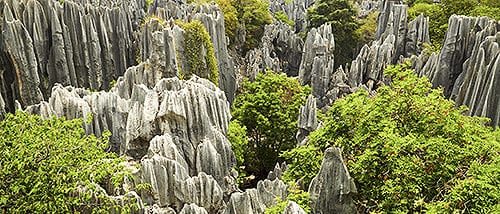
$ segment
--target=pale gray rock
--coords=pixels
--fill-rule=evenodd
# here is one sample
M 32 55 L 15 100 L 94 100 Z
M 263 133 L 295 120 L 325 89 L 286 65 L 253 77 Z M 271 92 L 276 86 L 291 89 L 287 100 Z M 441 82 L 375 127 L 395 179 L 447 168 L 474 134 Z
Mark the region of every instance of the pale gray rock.
M 297 203 L 293 201 L 289 201 L 284 210 L 282 214 L 306 214 L 306 213 Z
M 8 111 L 13 112 L 14 100 L 19 100 L 23 107 L 38 103 L 44 98 L 48 99 L 53 85 L 57 83 L 96 90 L 108 89 L 111 81 L 122 75 L 126 68 L 134 64 L 136 48 L 134 44 L 136 40 L 134 33 L 137 28 L 137 22 L 145 15 L 142 9 L 136 10 L 140 4 L 139 0 L 122 1 L 114 3 L 98 3 L 94 1 L 81 1 L 77 3 L 70 0 L 65 1 L 31 0 L 20 1 L 6 0 L 1 3 L 3 9 L 0 13 L 3 18 L 3 22 L 0 27 L 3 33 L 0 39 L 0 66 L 4 68 L 1 80 L 3 87 L 2 92 Z
M 375 12 L 379 10 L 380 2 L 381 1 L 364 0 L 360 3 L 357 2 L 359 1 L 355 1 L 354 4 L 357 7 L 358 11 L 358 17 L 363 18 L 367 17 L 369 14 Z
M 311 181 L 308 192 L 310 193 L 312 202 L 311 207 L 314 213 L 320 214 L 339 213 L 355 213 L 356 211 L 352 198 L 357 192 L 354 181 L 350 176 L 348 171 L 343 161 L 340 149 L 335 147 L 327 149 L 318 175 Z
M 498 96 L 500 93 L 500 49 L 499 44 L 500 32 L 497 32 L 495 36 L 486 37 L 479 45 L 475 46 L 470 58 L 464 63 L 464 70 L 454 84 L 454 89 L 451 96 L 454 97 L 457 105 L 465 105 L 469 107 L 468 115 L 487 117 L 491 119 L 491 124 L 494 128 L 500 125 L 500 97 Z M 482 37 L 479 33 L 476 37 Z
M 405 47 L 406 35 L 408 30 L 407 15 L 408 6 L 399 1 L 385 0 L 380 2 L 379 14 L 377 20 L 377 28 L 376 32 L 374 36 L 374 40 L 385 40 L 388 36 L 393 35 L 394 37 L 394 46 L 396 51 L 394 54 L 394 59 L 405 53 Z
M 305 145 L 307 142 L 307 138 L 309 134 L 313 131 L 317 129 L 318 125 L 317 117 L 316 112 L 317 111 L 316 104 L 316 100 L 313 95 L 309 95 L 304 106 L 301 106 L 299 112 L 298 126 L 298 130 L 296 136 L 296 140 L 297 138 L 298 145 Z
M 404 51 L 404 55 L 408 57 L 409 56 L 418 54 L 422 52 L 423 48 L 422 43 L 430 44 L 430 40 L 428 28 L 429 28 L 429 18 L 424 16 L 421 14 L 409 23 L 406 38 L 406 45 Z
M 300 63 L 299 59 L 302 57 L 303 43 L 302 39 L 294 33 L 293 29 L 287 24 L 280 22 L 276 22 L 272 24 L 264 26 L 264 33 L 258 48 L 248 51 L 245 58 L 247 70 L 245 76 L 253 80 L 257 74 L 263 72 L 267 69 L 270 69 L 276 72 L 285 73 L 289 76 L 297 76 L 299 71 Z
M 180 214 L 208 214 L 208 213 L 203 207 L 199 207 L 195 204 L 185 204 L 183 208 L 179 213 Z
M 331 25 L 325 24 L 317 28 L 311 29 L 308 34 L 304 46 L 299 72 L 299 79 L 302 85 L 309 85 L 312 89 L 312 94 L 316 97 L 320 98 L 324 96 L 328 90 L 331 77 L 335 71 L 334 64 L 334 57 L 333 53 L 335 48 L 335 43 L 332 31 Z M 318 103 L 318 107 L 322 107 L 326 104 Z
M 151 206 L 146 206 L 145 209 L 145 213 L 152 214 L 176 214 L 175 210 L 169 207 L 163 208 L 160 207 L 156 204 L 155 204 Z
M 288 19 L 294 22 L 296 24 L 292 27 L 294 32 L 302 32 L 306 31 L 307 23 L 306 17 L 307 9 L 312 3 L 312 1 L 304 0 L 294 0 L 290 1 L 284 0 L 273 0 L 269 2 L 269 11 L 273 14 L 280 12 L 286 15 Z
M 223 213 L 226 214 L 238 214 L 240 213 L 257 214 L 263 213 L 267 207 L 271 206 L 276 203 L 276 197 L 286 198 L 287 194 L 287 186 L 281 180 L 277 179 L 271 181 L 266 179 L 266 180 L 257 182 L 257 188 L 248 189 L 243 192 L 236 192 L 232 194 L 226 208 Z

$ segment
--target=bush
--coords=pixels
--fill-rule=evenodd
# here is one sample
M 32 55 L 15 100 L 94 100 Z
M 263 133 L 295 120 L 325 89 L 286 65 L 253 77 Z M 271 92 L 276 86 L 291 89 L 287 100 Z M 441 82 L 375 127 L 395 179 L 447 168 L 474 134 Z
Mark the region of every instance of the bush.
M 277 74 L 271 71 L 269 71 L 264 74 L 258 74 L 254 82 L 243 81 L 241 94 L 236 96 L 232 109 L 233 119 L 246 128 L 246 135 L 248 139 L 248 146 L 243 147 L 244 165 L 246 170 L 249 175 L 254 175 L 259 179 L 264 179 L 277 162 L 284 160 L 278 156 L 283 151 L 293 148 L 296 144 L 295 135 L 297 131 L 297 120 L 300 106 L 304 104 L 307 96 L 310 92 L 310 88 L 301 86 L 297 79 L 287 77 L 283 74 Z M 231 129 L 230 135 L 238 135 L 231 132 L 236 129 Z M 234 140 L 232 145 L 235 146 Z
M 238 12 L 240 21 L 245 27 L 246 34 L 245 38 L 244 53 L 252 49 L 257 47 L 263 35 L 264 31 L 264 26 L 272 23 L 272 17 L 268 10 L 268 4 L 267 0 L 238 0 L 235 6 Z
M 365 44 L 369 44 L 373 39 L 376 31 L 377 26 L 377 22 L 378 12 L 371 12 L 366 18 L 361 20 L 361 24 L 359 28 L 355 30 L 356 37 L 359 38 L 359 45 L 361 46 Z
M 65 120 L 61 118 L 52 118 L 44 120 L 39 116 L 18 112 L 14 115 L 8 114 L 0 124 L 0 210 L 4 213 L 44 213 L 48 212 L 67 213 L 81 211 L 81 209 L 99 209 L 99 204 L 90 204 L 91 194 L 75 194 L 76 187 L 80 185 L 87 189 L 93 189 L 92 183 L 102 184 L 109 181 L 110 177 L 123 170 L 118 164 L 124 160 L 114 154 L 105 152 L 108 146 L 106 137 L 99 139 L 92 135 L 84 135 L 81 119 L 71 120 Z
M 336 45 L 334 53 L 335 57 L 335 66 L 336 68 L 347 63 L 351 63 L 356 54 L 356 51 L 359 39 L 355 31 L 359 28 L 359 24 L 355 19 L 357 12 L 348 0 L 320 0 L 307 10 L 307 17 L 306 17 L 310 24 L 309 28 L 316 28 L 328 22 L 332 27 L 332 31 L 334 35 L 335 43 L 340 45 Z
M 491 127 L 485 126 L 489 119 L 484 118 L 465 116 L 467 110 L 464 106 L 457 110 L 454 102 L 444 98 L 442 89 L 432 89 L 427 78 L 418 78 L 406 64 L 386 69 L 386 73 L 393 81 L 390 85 L 379 88 L 376 95 L 371 98 L 366 91 L 361 90 L 334 103 L 330 110 L 322 128 L 311 134 L 309 144 L 325 148 L 330 145 L 342 148 L 347 167 L 356 183 L 359 194 L 355 200 L 360 212 L 402 212 L 406 213 L 421 212 L 429 208 L 433 210 L 441 208 L 466 210 L 470 207 L 483 207 L 496 209 L 499 195 L 498 182 L 495 168 L 500 150 L 500 142 L 498 132 L 493 132 Z
M 276 20 L 280 21 L 289 25 L 292 27 L 296 26 L 294 21 L 289 19 L 288 15 L 287 15 L 280 11 L 279 11 L 275 13 L 274 16 Z
M 299 189 L 291 183 L 289 183 L 289 190 L 288 188 L 289 193 L 285 201 L 278 197 L 277 200 L 276 198 L 277 204 L 274 205 L 269 207 L 265 210 L 264 214 L 282 214 L 287 205 L 289 201 L 293 201 L 297 203 L 306 213 L 311 213 L 310 202 L 310 194 L 307 192 Z
M 224 17 L 225 33 L 232 41 L 234 37 L 235 36 L 235 32 L 240 26 L 239 20 L 238 13 L 235 6 L 234 0 L 215 0 L 215 1 L 219 6 L 223 12 Z
M 215 56 L 213 44 L 210 36 L 201 22 L 197 20 L 187 23 L 180 21 L 176 22 L 184 31 L 184 41 L 185 43 L 183 57 L 188 60 L 188 66 L 187 70 L 183 70 L 182 73 L 181 79 L 188 79 L 193 74 L 208 79 L 216 85 L 218 85 L 218 79 L 219 75 L 217 62 Z

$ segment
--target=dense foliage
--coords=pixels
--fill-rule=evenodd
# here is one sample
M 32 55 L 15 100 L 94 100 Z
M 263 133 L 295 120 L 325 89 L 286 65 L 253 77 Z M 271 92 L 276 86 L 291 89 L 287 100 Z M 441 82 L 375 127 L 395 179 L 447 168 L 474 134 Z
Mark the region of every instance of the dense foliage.
M 434 45 L 441 46 L 445 38 L 445 36 L 448 26 L 448 20 L 450 16 L 454 14 L 472 16 L 476 17 L 483 16 L 487 16 L 493 19 L 500 20 L 500 1 L 496 0 L 483 0 L 479 1 L 475 0 L 442 0 L 441 3 L 436 4 L 431 0 L 417 0 L 415 1 L 410 1 L 409 4 L 410 7 L 408 11 L 409 20 L 416 18 L 419 14 L 423 14 L 429 18 L 429 32 L 431 41 Z
M 188 68 L 184 71 L 179 72 L 184 75 L 180 78 L 189 78 L 193 74 L 208 79 L 215 84 L 218 85 L 218 67 L 215 55 L 213 44 L 210 36 L 201 22 L 196 20 L 186 23 L 178 20 L 177 24 L 181 26 L 184 31 L 184 41 L 185 45 L 183 54 L 188 63 Z
M 61 118 L 52 118 L 44 120 L 38 116 L 19 112 L 14 115 L 8 114 L 0 124 L 0 212 L 5 213 L 45 213 L 49 212 L 66 213 L 97 208 L 98 204 L 90 203 L 91 195 L 83 193 L 75 194 L 78 186 L 88 189 L 93 189 L 93 184 L 101 184 L 121 170 L 118 164 L 123 161 L 114 154 L 105 152 L 107 148 L 107 139 L 99 139 L 92 135 L 84 135 L 81 119 L 73 120 L 65 120 Z
M 351 175 L 356 182 L 359 194 L 355 202 L 361 212 L 420 212 L 427 209 L 435 211 L 457 211 L 489 213 L 500 211 L 498 201 L 500 197 L 498 168 L 500 152 L 500 131 L 493 131 L 491 127 L 486 126 L 488 119 L 484 118 L 465 116 L 466 108 L 457 109 L 453 101 L 445 99 L 441 89 L 432 89 L 427 78 L 418 78 L 407 64 L 386 69 L 386 73 L 394 80 L 391 85 L 379 88 L 376 96 L 370 97 L 367 92 L 361 90 L 338 101 L 332 106 L 322 128 L 311 134 L 308 146 L 323 149 L 331 145 L 342 148 L 345 160 Z M 297 173 L 313 173 L 300 167 L 303 172 Z M 292 161 L 292 167 L 300 163 Z
M 335 57 L 335 67 L 339 67 L 340 65 L 344 65 L 351 62 L 355 55 L 359 39 L 355 31 L 359 28 L 359 24 L 356 19 L 357 12 L 349 0 L 318 0 L 307 12 L 307 19 L 310 24 L 309 28 L 316 28 L 325 23 L 330 23 L 332 27 L 332 32 L 334 35 L 336 45 L 334 53 Z
M 268 2 L 265 0 L 215 0 L 223 12 L 224 16 L 225 33 L 229 38 L 232 46 L 238 40 L 236 31 L 240 29 L 244 30 L 245 40 L 241 51 L 245 53 L 253 48 L 257 47 L 264 32 L 264 25 L 272 23 L 272 17 L 268 10 Z
M 246 146 L 238 146 L 242 143 L 231 142 L 236 150 L 237 159 L 243 153 L 243 161 L 246 171 L 249 175 L 255 175 L 258 179 L 262 179 L 266 177 L 268 172 L 273 169 L 274 165 L 278 162 L 283 160 L 278 156 L 281 152 L 293 148 L 296 144 L 295 135 L 297 131 L 297 120 L 300 106 L 304 104 L 307 96 L 310 92 L 309 88 L 301 86 L 297 79 L 289 78 L 284 74 L 277 74 L 269 70 L 265 74 L 258 74 L 254 82 L 244 81 L 242 85 L 241 93 L 237 95 L 232 108 L 233 120 L 245 127 L 248 141 Z M 234 130 L 241 130 L 238 128 L 231 128 L 229 133 L 230 138 L 237 133 L 230 133 Z
M 289 190 L 288 188 L 289 193 L 286 199 L 287 200 L 284 200 L 278 197 L 276 200 L 278 202 L 274 205 L 269 207 L 265 210 L 264 214 L 282 214 L 284 210 L 289 202 L 289 201 L 293 201 L 297 203 L 306 213 L 311 213 L 310 202 L 310 194 L 307 192 L 299 189 L 291 183 L 289 183 Z

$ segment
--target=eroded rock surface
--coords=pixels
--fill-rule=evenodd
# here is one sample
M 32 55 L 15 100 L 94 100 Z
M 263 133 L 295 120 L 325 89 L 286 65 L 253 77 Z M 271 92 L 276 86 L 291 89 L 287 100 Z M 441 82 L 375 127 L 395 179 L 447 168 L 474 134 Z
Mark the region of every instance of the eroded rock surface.
M 341 152 L 339 148 L 329 148 L 325 151 L 325 155 L 318 174 L 311 182 L 309 189 L 311 196 L 312 203 L 311 206 L 313 213 L 321 214 L 334 213 L 356 213 L 356 211 L 352 198 L 357 192 L 353 179 L 351 178 L 347 169 L 343 162 Z

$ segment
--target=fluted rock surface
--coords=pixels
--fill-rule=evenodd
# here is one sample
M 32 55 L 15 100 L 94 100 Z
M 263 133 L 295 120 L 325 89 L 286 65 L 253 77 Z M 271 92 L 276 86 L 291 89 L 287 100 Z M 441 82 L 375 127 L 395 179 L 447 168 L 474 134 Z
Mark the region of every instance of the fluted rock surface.
M 266 70 L 266 69 L 270 69 L 276 72 L 281 72 L 285 73 L 289 76 L 297 76 L 299 71 L 300 63 L 299 59 L 302 57 L 303 43 L 302 39 L 294 33 L 293 29 L 287 24 L 281 22 L 277 22 L 270 25 L 266 25 L 264 29 L 264 34 L 261 40 L 259 47 L 249 51 L 246 55 L 245 59 L 247 66 L 246 76 L 253 80 L 257 74 Z
M 236 89 L 236 81 L 235 66 L 227 48 L 228 44 L 225 34 L 225 30 L 223 14 L 218 5 L 214 4 L 204 4 L 200 5 L 196 4 L 185 4 L 185 2 L 180 1 L 154 0 L 150 5 L 148 9 L 148 14 L 156 16 L 163 20 L 170 21 L 176 19 L 180 19 L 186 21 L 198 20 L 202 23 L 211 37 L 217 62 L 219 77 L 219 87 L 224 91 L 229 102 L 232 103 Z M 166 57 L 168 60 L 176 57 L 176 55 L 161 55 L 158 57 Z M 175 49 L 182 49 L 183 45 L 178 45 Z M 186 61 L 189 59 L 185 59 L 181 61 Z M 178 62 L 182 65 L 184 62 Z M 148 45 L 155 45 L 154 43 Z
M 160 79 L 156 84 L 147 86 L 140 82 L 152 82 L 152 76 L 147 76 L 148 72 L 140 73 L 135 72 L 138 67 L 145 66 L 146 62 L 128 70 L 125 76 L 119 79 L 114 88 L 108 92 L 93 92 L 69 86 L 56 85 L 48 101 L 28 107 L 26 111 L 39 114 L 45 117 L 54 115 L 63 116 L 69 119 L 92 115 L 92 122 L 84 124 L 87 132 L 100 136 L 104 130 L 110 130 L 113 134 L 110 140 L 111 146 L 110 150 L 129 156 L 140 162 L 141 167 L 135 178 L 135 184 L 150 183 L 153 191 L 142 191 L 140 195 L 144 202 L 150 207 L 155 204 L 162 208 L 170 207 L 180 212 L 186 204 L 194 204 L 211 213 L 221 210 L 224 206 L 223 196 L 231 178 L 231 169 L 236 162 L 229 142 L 226 138 L 229 118 L 229 105 L 223 92 L 209 81 L 195 76 L 186 82 L 176 78 Z
M 306 214 L 306 213 L 297 203 L 293 201 L 289 201 L 284 210 L 282 214 Z
M 142 9 L 132 14 L 131 5 L 136 5 L 135 8 L 139 7 L 135 1 L 130 1 L 128 5 L 124 4 L 111 6 L 96 6 L 68 1 L 63 3 L 59 1 L 33 0 L 20 1 L 14 0 L 5 0 L 0 3 L 0 11 L 3 18 L 0 28 L 4 32 L 0 38 L 0 66 L 5 68 L 0 80 L 5 88 L 2 92 L 8 111 L 14 111 L 14 100 L 19 100 L 23 106 L 35 104 L 50 96 L 50 90 L 55 83 L 93 89 L 107 89 L 111 80 L 123 74 L 126 68 L 134 63 L 135 48 L 133 44 L 135 40 L 134 33 L 134 24 L 141 14 Z
M 311 207 L 314 213 L 320 214 L 339 213 L 355 213 L 356 211 L 352 198 L 357 192 L 353 179 L 351 178 L 342 158 L 341 152 L 339 148 L 329 148 L 325 151 L 325 155 L 318 174 L 311 182 L 309 189 L 309 194 L 310 192 L 312 202 Z
M 316 97 L 321 98 L 326 94 L 331 77 L 335 70 L 334 65 L 334 57 L 333 53 L 335 48 L 335 43 L 331 25 L 329 24 L 324 24 L 318 28 L 314 28 L 309 31 L 304 46 L 299 72 L 299 79 L 302 85 L 309 85 L 312 89 L 312 94 Z M 325 104 L 318 103 L 321 108 Z
M 307 22 L 306 17 L 307 8 L 314 2 L 310 0 L 294 0 L 290 1 L 284 0 L 270 0 L 269 3 L 269 10 L 272 14 L 276 14 L 277 12 L 281 12 L 287 16 L 289 20 L 293 21 L 296 25 L 292 26 L 294 32 L 298 32 L 305 31 L 307 26 Z
M 232 194 L 226 208 L 223 213 L 226 214 L 238 214 L 242 213 L 251 214 L 259 214 L 264 212 L 266 208 L 276 203 L 276 198 L 279 197 L 283 199 L 287 197 L 287 186 L 279 179 L 274 179 L 273 181 L 266 179 L 266 180 L 257 182 L 257 188 L 248 189 L 243 192 L 236 192 Z
M 301 106 L 299 112 L 298 126 L 298 130 L 296 136 L 296 140 L 297 138 L 298 145 L 305 145 L 307 141 L 307 136 L 313 131 L 317 129 L 318 125 L 317 117 L 316 112 L 317 111 L 316 104 L 316 100 L 313 95 L 309 95 L 304 106 Z

